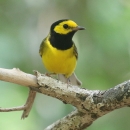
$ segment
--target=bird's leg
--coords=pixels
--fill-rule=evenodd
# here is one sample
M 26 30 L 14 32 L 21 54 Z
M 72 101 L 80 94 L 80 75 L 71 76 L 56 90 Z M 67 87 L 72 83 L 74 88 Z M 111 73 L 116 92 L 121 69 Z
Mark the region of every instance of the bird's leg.
M 67 89 L 70 85 L 71 87 L 71 83 L 69 78 L 67 78 Z
M 67 84 L 67 87 L 71 86 L 71 81 L 70 77 L 69 77 L 64 74 L 60 74 L 56 75 L 58 76 L 58 81 L 59 81 L 63 82 Z
M 67 84 L 71 83 L 70 82 L 70 79 L 68 77 L 67 79 Z

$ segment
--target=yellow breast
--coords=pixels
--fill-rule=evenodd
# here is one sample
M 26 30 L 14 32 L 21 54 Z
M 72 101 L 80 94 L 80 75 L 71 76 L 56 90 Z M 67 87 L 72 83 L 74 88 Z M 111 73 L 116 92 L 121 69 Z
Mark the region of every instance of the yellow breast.
M 52 46 L 49 42 L 50 41 L 46 41 L 45 44 L 45 45 L 42 56 L 42 60 L 47 70 L 53 73 L 59 74 L 63 74 L 67 77 L 69 77 L 73 72 L 76 66 L 76 61 L 77 61 L 75 56 L 74 53 L 74 47 L 69 48 L 71 49 L 63 50 L 59 50 L 53 47 Z

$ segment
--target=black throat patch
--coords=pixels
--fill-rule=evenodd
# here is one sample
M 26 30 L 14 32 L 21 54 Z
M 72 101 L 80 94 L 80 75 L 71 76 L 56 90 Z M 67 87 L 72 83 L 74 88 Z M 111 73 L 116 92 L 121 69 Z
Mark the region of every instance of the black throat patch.
M 52 46 L 60 50 L 64 50 L 68 49 L 72 47 L 74 43 L 73 44 L 72 38 L 75 32 L 68 33 L 67 35 L 61 34 L 59 34 L 53 31 L 52 33 L 51 31 L 50 38 L 49 39 Z

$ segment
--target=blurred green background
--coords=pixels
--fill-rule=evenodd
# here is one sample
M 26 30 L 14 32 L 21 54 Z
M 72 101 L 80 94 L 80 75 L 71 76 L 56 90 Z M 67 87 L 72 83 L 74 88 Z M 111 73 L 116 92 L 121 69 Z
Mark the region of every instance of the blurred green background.
M 14 67 L 19 68 L 24 72 L 33 74 L 33 70 L 37 70 L 43 73 L 46 72 L 38 52 L 40 44 L 44 37 L 48 34 L 50 26 L 52 23 L 60 19 L 68 18 L 73 20 L 80 25 L 85 27 L 86 31 L 81 31 L 76 33 L 73 39 L 77 46 L 79 54 L 79 58 L 76 70 L 76 74 L 83 83 L 83 87 L 94 90 L 96 89 L 103 90 L 108 89 L 126 80 L 130 79 L 130 8 L 130 0 L 67 0 L 63 1 L 59 0 L 14 0 L 0 0 L 0 67 L 10 69 Z M 28 118 L 24 120 L 20 119 L 22 112 L 18 112 L 0 113 L 0 130 L 42 130 L 50 124 L 70 113 L 74 108 L 70 105 L 66 105 L 58 100 L 38 93 L 31 112 Z M 96 120 L 87 130 L 129 130 L 130 108 L 123 108 L 112 112 Z M 17 85 L 0 81 L 0 107 L 12 107 L 24 104 L 29 90 L 25 87 L 21 87 Z

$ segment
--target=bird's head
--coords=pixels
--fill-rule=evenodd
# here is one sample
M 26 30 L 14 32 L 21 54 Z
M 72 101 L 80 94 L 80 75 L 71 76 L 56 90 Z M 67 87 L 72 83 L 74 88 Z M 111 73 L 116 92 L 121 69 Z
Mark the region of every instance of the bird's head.
M 74 33 L 79 30 L 85 30 L 85 28 L 77 25 L 74 21 L 68 19 L 65 19 L 57 21 L 51 25 L 51 32 L 54 32 L 58 34 L 65 35 L 66 35 L 72 32 Z

